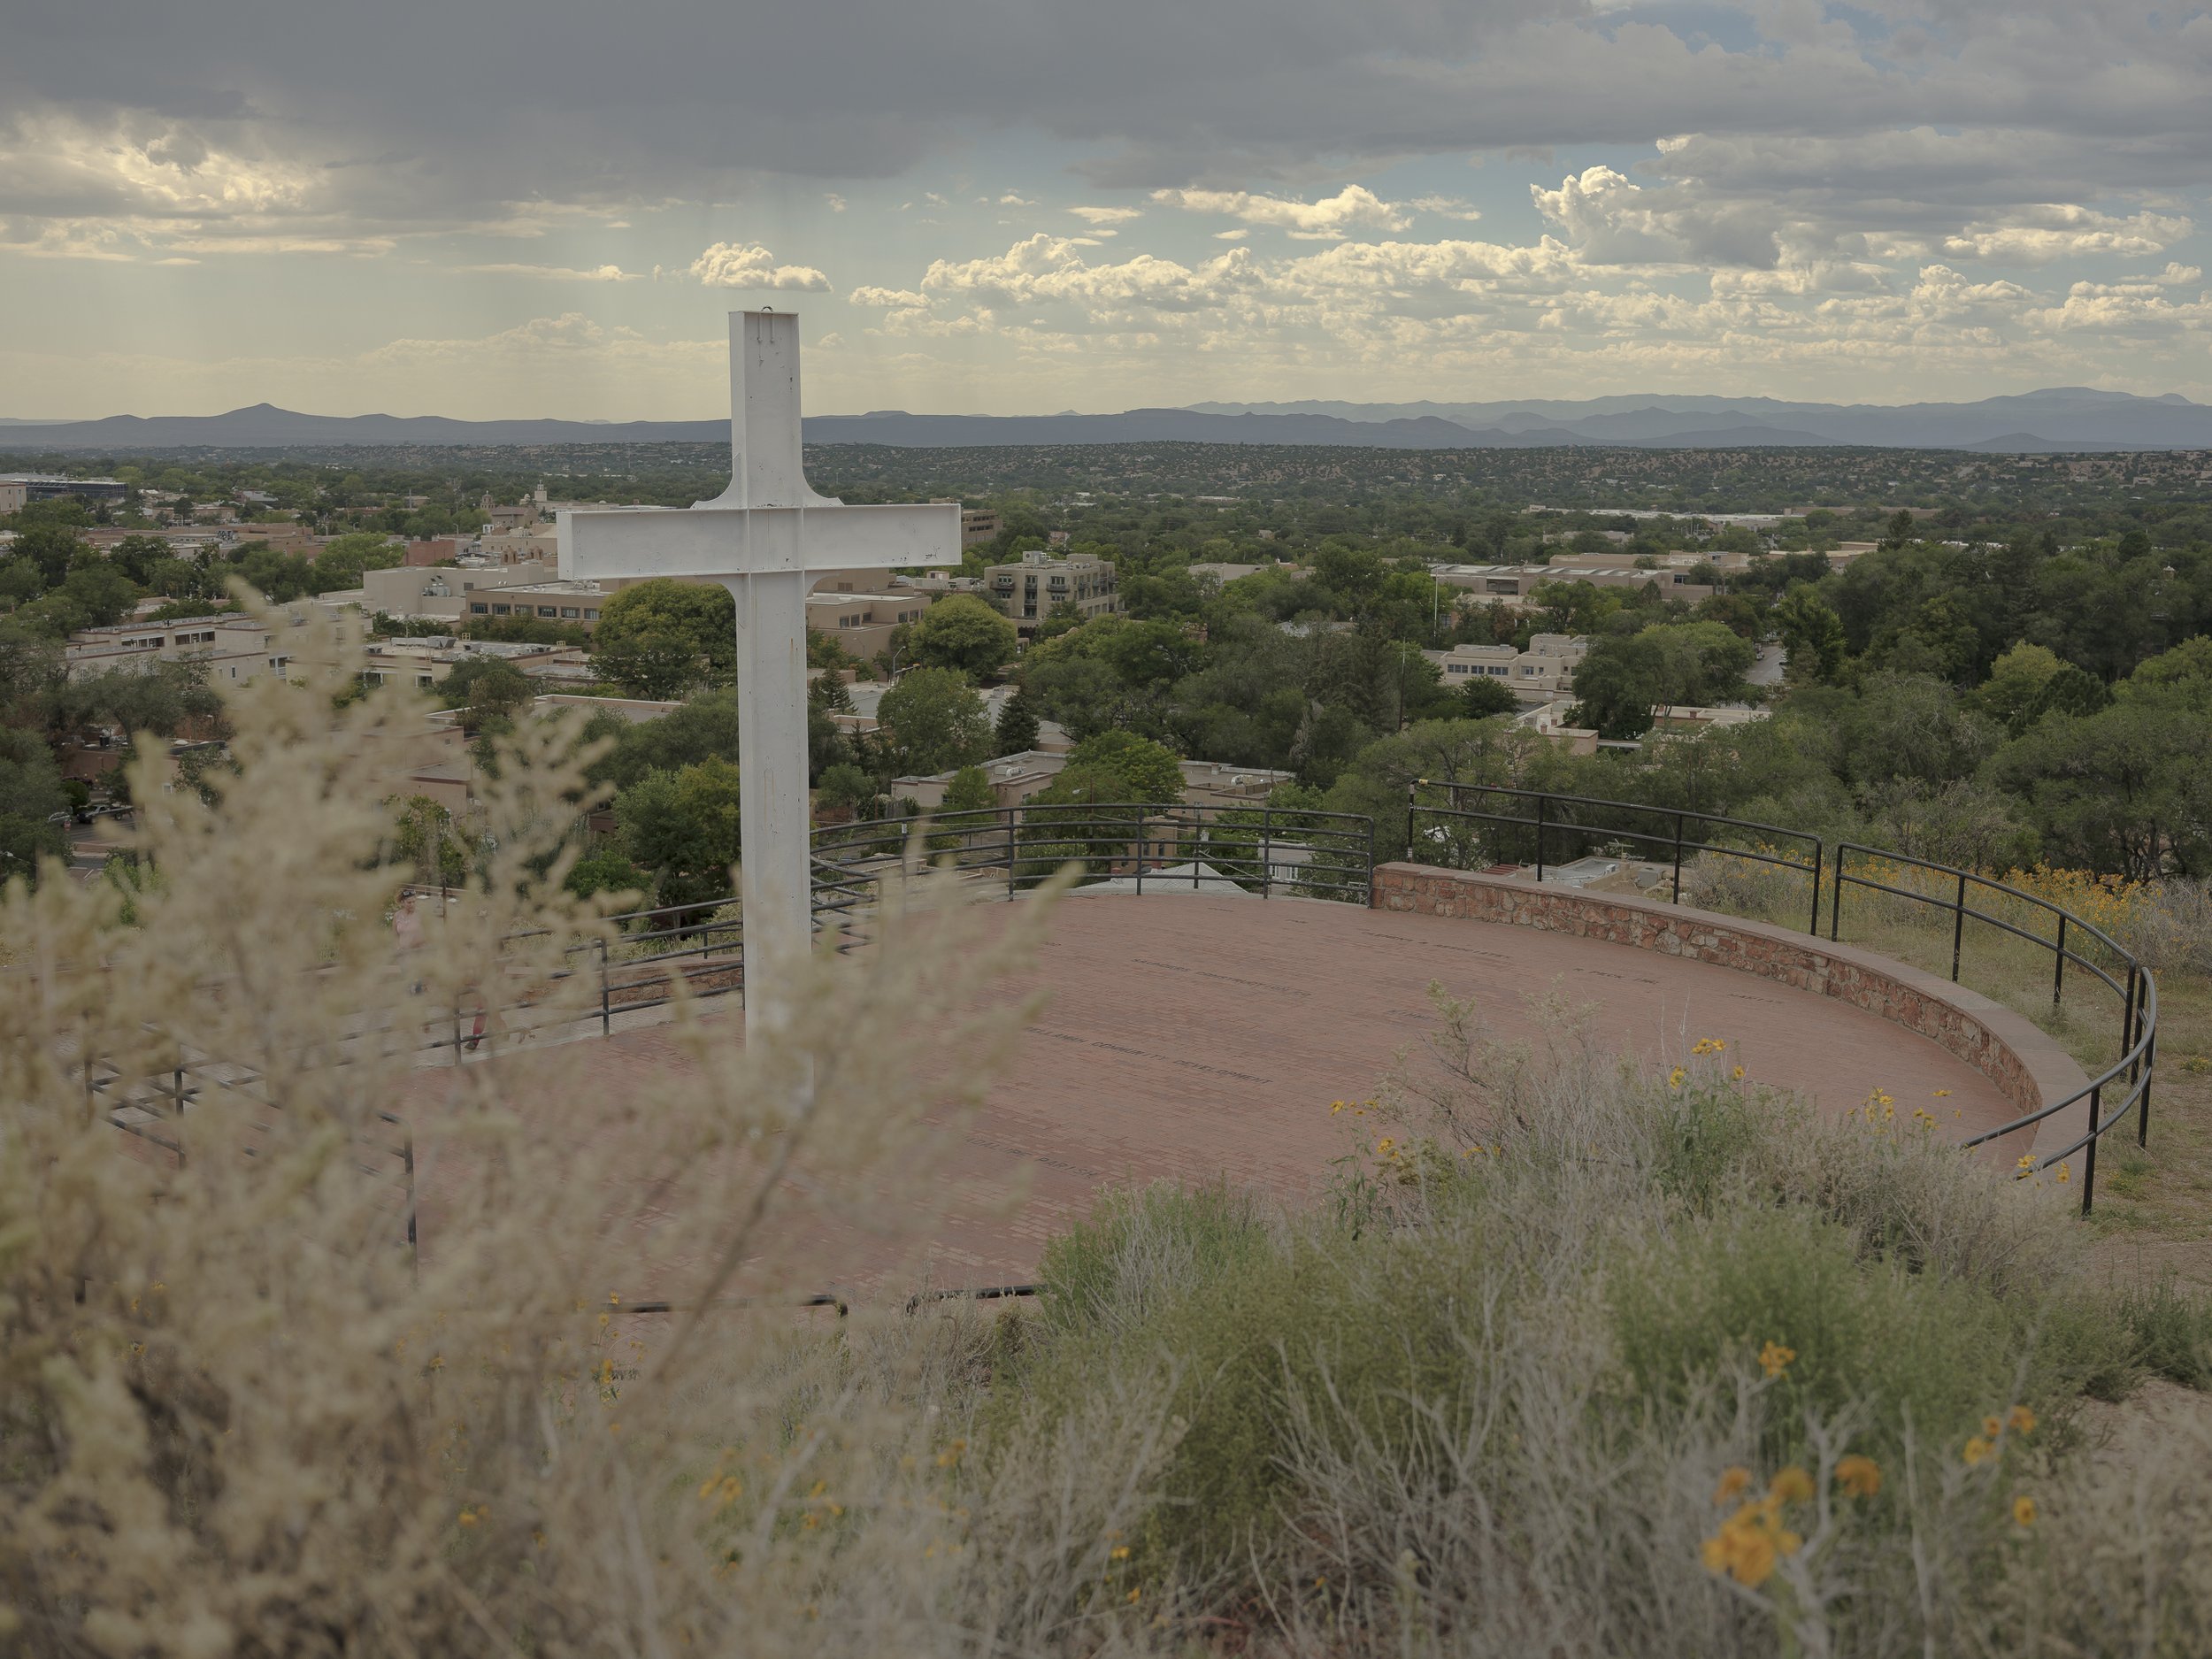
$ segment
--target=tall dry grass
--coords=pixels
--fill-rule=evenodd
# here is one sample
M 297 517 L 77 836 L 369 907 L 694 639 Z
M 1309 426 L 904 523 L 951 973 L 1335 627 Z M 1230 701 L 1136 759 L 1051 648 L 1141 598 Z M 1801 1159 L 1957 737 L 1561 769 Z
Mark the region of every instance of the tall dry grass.
M 1111 1494 L 1029 1492 L 1063 1531 L 999 1505 L 1000 1563 L 1028 1572 L 964 1592 L 987 1527 L 959 1503 L 956 1401 L 987 1360 L 993 1323 L 958 1310 L 925 1319 L 864 1305 L 828 1333 L 769 1298 L 810 1285 L 782 1247 L 814 1213 L 841 1208 L 926 1224 L 934 1134 L 924 1120 L 957 1114 L 1024 1014 L 1002 988 L 1034 938 L 1037 906 L 981 920 L 917 888 L 878 918 L 878 949 L 817 961 L 787 1040 L 750 1053 L 694 1004 L 674 1010 L 674 1036 L 699 1062 L 695 1079 L 642 1079 L 634 1097 L 601 1100 L 503 1063 L 418 1067 L 455 1005 L 534 998 L 534 1026 L 596 1010 L 592 977 L 563 972 L 607 925 L 560 890 L 584 759 L 565 724 L 526 724 L 480 795 L 484 864 L 417 953 L 397 951 L 388 919 L 400 872 L 375 863 L 394 774 L 423 710 L 397 689 L 349 701 L 357 647 L 329 628 L 296 662 L 296 684 L 257 683 L 231 699 L 232 759 L 209 801 L 172 781 L 151 748 L 134 762 L 135 892 L 58 878 L 0 897 L 12 959 L 0 1013 L 0 1645 L 38 1655 L 813 1652 L 827 1637 L 914 1646 L 914 1620 L 941 1627 L 944 1650 L 1044 1641 L 1082 1610 L 1064 1532 L 1114 1516 Z M 404 1100 L 436 1211 L 411 1253 L 390 1110 Z M 197 1096 L 150 1125 L 181 1156 L 113 1127 L 111 1111 L 169 1083 L 188 1064 Z M 631 1319 L 610 1298 L 644 1293 L 704 1312 Z

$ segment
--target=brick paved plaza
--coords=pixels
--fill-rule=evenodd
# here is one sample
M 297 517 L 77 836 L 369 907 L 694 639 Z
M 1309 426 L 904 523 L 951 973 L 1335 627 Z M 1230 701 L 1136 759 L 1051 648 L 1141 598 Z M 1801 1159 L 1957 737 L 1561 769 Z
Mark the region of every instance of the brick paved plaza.
M 1672 1064 L 1701 1036 L 1721 1037 L 1757 1081 L 1801 1092 L 1837 1112 L 1886 1087 L 1906 1110 L 1946 1089 L 1963 1133 L 2005 1121 L 2015 1112 L 1988 1079 L 1930 1041 L 1835 1001 L 1724 968 L 1532 929 L 1322 902 L 1171 895 L 1067 897 L 1053 921 L 1037 970 L 1051 997 L 949 1160 L 955 1184 L 926 1271 L 938 1285 L 1008 1284 L 1032 1275 L 1045 1239 L 1087 1211 L 1101 1186 L 1165 1178 L 1194 1182 L 1221 1176 L 1294 1197 L 1312 1191 L 1349 1145 L 1350 1124 L 1329 1113 L 1332 1100 L 1370 1095 L 1397 1056 L 1435 1029 L 1426 990 L 1432 981 L 1487 1009 L 1498 1037 L 1538 1037 L 1532 1001 L 1551 995 L 1594 1008 L 1594 1030 L 1608 1045 L 1646 1062 Z M 662 1025 L 489 1062 L 538 1070 L 529 1087 L 583 1091 L 586 1098 L 619 1101 L 691 1064 Z M 923 1270 L 852 1231 L 829 1223 L 808 1238 L 805 1254 L 819 1266 L 808 1288 L 855 1285 Z M 708 1022 L 741 1041 L 736 1006 L 709 1004 Z M 435 1249 L 436 1176 L 423 1194 L 427 1247 Z M 423 1072 L 419 1097 L 433 1098 L 436 1073 Z

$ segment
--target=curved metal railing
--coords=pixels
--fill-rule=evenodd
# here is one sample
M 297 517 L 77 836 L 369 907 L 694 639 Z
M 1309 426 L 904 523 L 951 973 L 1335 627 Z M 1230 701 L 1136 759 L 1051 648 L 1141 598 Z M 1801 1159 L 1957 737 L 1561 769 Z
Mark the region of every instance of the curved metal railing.
M 1558 850 L 1622 845 L 1657 849 L 1647 864 L 1671 864 L 1671 901 L 1680 904 L 1683 856 L 1704 853 L 1798 872 L 1809 878 L 1809 934 L 1818 938 L 1824 886 L 1829 902 L 1829 939 L 1840 943 L 1844 888 L 1855 887 L 1923 906 L 1952 918 L 1950 979 L 1960 984 L 1969 921 L 2052 953 L 2052 1006 L 2063 1006 L 2069 964 L 2088 973 L 2115 995 L 2122 1016 L 2117 1057 L 2079 1090 L 1963 1141 L 1968 1148 L 2000 1141 L 2086 1103 L 2086 1129 L 2064 1148 L 2022 1159 L 2017 1173 L 2032 1177 L 2084 1156 L 2081 1212 L 2093 1210 L 2098 1141 L 2132 1114 L 2139 1146 L 2147 1144 L 2155 1057 L 2158 1007 L 2155 979 L 2137 956 L 2105 931 L 2049 899 L 1980 873 L 1842 841 L 1830 850 L 1817 835 L 1721 814 L 1519 788 L 1423 780 L 1408 787 L 1407 833 L 1409 856 L 1435 862 L 1454 855 L 1462 868 L 1473 857 L 1532 869 L 1538 881 L 1560 881 Z M 1992 895 L 2053 921 L 2051 938 L 1974 899 Z M 1463 808 L 1467 795 L 1528 803 L 1525 812 L 1503 812 Z M 1934 878 L 1933 889 L 1879 879 L 1881 874 L 1914 871 Z M 1777 849 L 1779 840 L 1809 843 L 1809 855 L 1793 856 Z M 2102 949 L 2102 962 L 2078 948 L 2086 939 Z M 1445 803 L 1421 799 L 1422 790 L 1444 793 Z M 2107 1094 L 2117 1091 L 2120 1103 L 2108 1109 Z M 1658 831 L 1632 827 L 1656 820 Z
M 1147 803 L 1030 803 L 825 827 L 813 835 L 816 915 L 852 911 L 864 903 L 877 879 L 901 872 L 918 840 L 923 858 L 981 884 L 1003 885 L 1008 897 L 1044 883 L 1071 862 L 1083 866 L 1077 884 L 1125 883 L 1131 891 L 1238 891 L 1268 898 L 1281 894 L 1367 904 L 1371 883 L 1374 821 L 1365 815 L 1273 807 Z

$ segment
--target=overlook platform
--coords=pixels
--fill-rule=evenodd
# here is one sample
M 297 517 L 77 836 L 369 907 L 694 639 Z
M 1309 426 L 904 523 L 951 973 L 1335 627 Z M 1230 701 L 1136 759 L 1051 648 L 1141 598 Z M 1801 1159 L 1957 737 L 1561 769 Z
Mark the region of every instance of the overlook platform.
M 1331 1115 L 1332 1101 L 1369 1097 L 1402 1051 L 1417 1050 L 1436 1027 L 1428 986 L 1477 1002 L 1498 1039 L 1540 1041 L 1540 1001 L 1588 1006 L 1596 1040 L 1643 1064 L 1673 1064 L 1701 1037 L 1721 1038 L 1754 1081 L 1798 1092 L 1838 1114 L 1886 1089 L 1902 1114 L 1924 1105 L 1960 1137 L 2009 1121 L 2021 1109 L 1996 1079 L 1941 1044 L 1862 1006 L 1738 968 L 1533 926 L 1325 902 L 1166 893 L 1077 895 L 1062 901 L 1036 966 L 1052 1000 L 1021 1037 L 1010 1066 L 960 1134 L 934 1246 L 926 1261 L 831 1223 L 785 1242 L 819 1267 L 807 1290 L 884 1285 L 996 1286 L 1030 1279 L 1047 1238 L 1087 1213 L 1101 1187 L 1165 1178 L 1193 1183 L 1221 1177 L 1294 1198 L 1317 1190 L 1368 1121 Z M 475 1062 L 526 1070 L 518 1092 L 554 1089 L 614 1101 L 692 1065 L 664 1025 Z M 435 1252 L 439 1202 L 434 1102 L 443 1091 L 437 1071 L 419 1072 L 412 1118 L 432 1152 L 420 1200 L 426 1248 Z M 710 1003 L 706 1021 L 741 1042 L 740 1010 Z M 1989 1152 L 2008 1163 L 2019 1149 L 2000 1141 Z

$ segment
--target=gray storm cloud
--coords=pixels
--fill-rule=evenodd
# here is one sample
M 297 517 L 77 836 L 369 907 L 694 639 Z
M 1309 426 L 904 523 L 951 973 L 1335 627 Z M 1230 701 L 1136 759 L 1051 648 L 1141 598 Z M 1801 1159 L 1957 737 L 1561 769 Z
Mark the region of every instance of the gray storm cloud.
M 334 9 L 258 0 L 42 0 L 0 58 L 0 212 L 296 220 L 325 232 L 432 225 L 516 204 L 544 210 L 672 196 L 717 200 L 773 173 L 831 180 L 884 177 L 991 132 L 1040 132 L 1081 146 L 1094 182 L 1149 188 L 1244 188 L 1271 180 L 1310 183 L 1400 157 L 1533 144 L 1637 143 L 1693 128 L 1707 150 L 1673 163 L 1729 196 L 1817 189 L 1840 198 L 1947 189 L 1977 203 L 2076 199 L 2203 172 L 2212 19 L 2143 6 L 1902 4 L 1864 36 L 1805 1 L 1752 6 L 1742 27 L 1764 45 L 1724 49 L 1671 6 L 1326 0 L 837 0 L 733 6 L 696 0 L 399 0 Z M 1885 134 L 1937 125 L 1962 142 L 1910 160 Z M 2061 179 L 2021 180 L 2023 153 L 2056 161 Z M 1817 156 L 1817 183 L 1789 176 L 1791 157 Z

